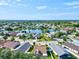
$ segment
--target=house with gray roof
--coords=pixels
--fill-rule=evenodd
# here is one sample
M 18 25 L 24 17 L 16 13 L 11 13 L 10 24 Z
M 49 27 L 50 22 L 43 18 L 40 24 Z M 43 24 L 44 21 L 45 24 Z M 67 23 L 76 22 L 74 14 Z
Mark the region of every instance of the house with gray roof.
M 66 54 L 67 53 L 63 50 L 65 49 L 60 46 L 52 43 L 49 43 L 48 46 L 52 49 L 54 54 L 59 57 L 58 58 L 58 59 L 62 59 L 62 56 L 63 58 Z
M 27 42 L 28 43 L 24 43 L 18 50 L 18 51 L 25 52 L 25 53 L 29 51 L 28 50 L 33 46 L 31 44 Z

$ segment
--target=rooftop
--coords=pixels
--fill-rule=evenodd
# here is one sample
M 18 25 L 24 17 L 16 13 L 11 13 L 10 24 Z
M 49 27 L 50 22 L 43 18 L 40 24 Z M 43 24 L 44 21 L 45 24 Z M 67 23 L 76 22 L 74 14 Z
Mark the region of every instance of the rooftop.
M 38 45 L 34 46 L 34 51 L 41 52 L 42 54 L 47 52 L 46 47 L 45 45 Z
M 73 44 L 68 42 L 65 42 L 64 45 L 75 50 L 79 52 L 79 46 Z
M 18 50 L 22 52 L 26 52 L 32 45 L 28 43 L 24 43 Z
M 3 46 L 6 48 L 15 48 L 20 45 L 20 42 L 16 41 L 6 41 Z
M 3 46 L 6 41 L 2 40 L 0 40 L 0 46 Z
M 12 36 L 15 36 L 19 33 L 17 32 L 9 32 L 8 34 Z
M 59 46 L 52 43 L 50 44 L 49 44 L 52 49 L 56 52 L 58 56 L 61 56 L 65 54 L 65 52 L 63 48 Z

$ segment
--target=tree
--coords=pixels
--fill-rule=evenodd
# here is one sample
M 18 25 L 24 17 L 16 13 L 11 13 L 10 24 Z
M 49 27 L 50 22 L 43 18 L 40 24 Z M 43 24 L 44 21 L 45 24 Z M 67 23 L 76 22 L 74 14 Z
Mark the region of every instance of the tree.
M 11 41 L 14 41 L 15 40 L 14 36 L 12 36 Z
M 12 51 L 9 49 L 0 49 L 0 59 L 46 59 L 46 58 L 41 56 L 37 56 L 33 54 L 29 54 L 18 51 Z
M 36 43 L 34 41 L 33 43 L 34 47 Z
M 70 39 L 66 36 L 63 36 L 63 41 L 67 41 L 67 39 Z
M 13 29 L 9 27 L 4 29 L 8 31 L 13 31 Z
M 61 36 L 66 35 L 66 34 L 62 32 L 59 32 L 55 34 L 54 37 L 60 38 Z
M 11 59 L 12 52 L 8 49 L 3 49 L 0 53 L 0 57 L 3 59 Z
M 24 35 L 20 35 L 19 38 L 24 40 L 25 41 L 26 40 L 26 36 Z
M 5 34 L 2 32 L 0 34 L 2 36 Z
M 79 32 L 78 31 L 75 35 L 75 36 L 79 36 Z
M 5 41 L 8 37 L 6 35 L 2 38 L 4 38 Z

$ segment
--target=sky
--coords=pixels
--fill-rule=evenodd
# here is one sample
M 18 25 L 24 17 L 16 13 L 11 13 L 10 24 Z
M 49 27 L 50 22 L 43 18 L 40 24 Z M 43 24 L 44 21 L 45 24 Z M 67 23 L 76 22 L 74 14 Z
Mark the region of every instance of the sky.
M 5 20 L 3 19 L 10 20 L 78 20 L 79 18 L 79 0 L 0 0 L 0 19 L 3 20 L 1 19 Z

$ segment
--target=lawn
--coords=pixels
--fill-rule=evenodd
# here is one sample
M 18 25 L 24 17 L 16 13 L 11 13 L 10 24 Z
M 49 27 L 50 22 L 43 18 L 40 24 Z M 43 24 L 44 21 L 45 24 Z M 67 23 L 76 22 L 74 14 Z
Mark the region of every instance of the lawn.
M 28 52 L 30 52 L 30 54 L 34 54 L 34 46 L 32 46 L 29 50 Z
M 58 56 L 53 53 L 52 54 L 54 58 L 54 59 L 58 59 Z
M 49 39 L 38 39 L 38 42 L 48 41 L 52 41 L 52 40 L 48 38 Z

